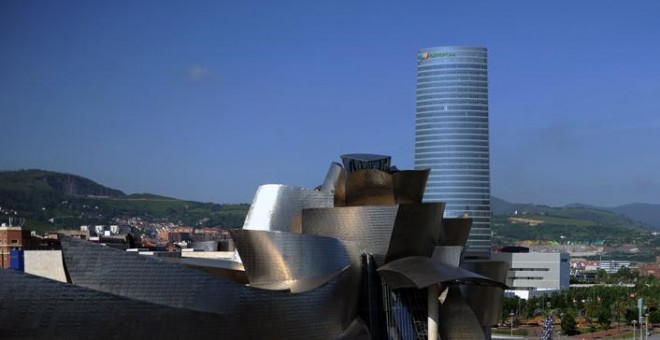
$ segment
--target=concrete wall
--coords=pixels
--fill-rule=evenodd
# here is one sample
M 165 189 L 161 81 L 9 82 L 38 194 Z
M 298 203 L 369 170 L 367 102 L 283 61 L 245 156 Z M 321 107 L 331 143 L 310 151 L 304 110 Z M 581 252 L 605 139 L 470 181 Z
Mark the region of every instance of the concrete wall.
M 24 252 L 25 268 L 25 272 L 29 274 L 35 275 L 62 282 L 67 282 L 63 263 L 62 250 L 27 250 Z
M 199 258 L 214 259 L 222 259 L 226 260 L 234 258 L 234 251 L 193 251 L 195 252 L 187 251 L 181 251 L 181 257 Z

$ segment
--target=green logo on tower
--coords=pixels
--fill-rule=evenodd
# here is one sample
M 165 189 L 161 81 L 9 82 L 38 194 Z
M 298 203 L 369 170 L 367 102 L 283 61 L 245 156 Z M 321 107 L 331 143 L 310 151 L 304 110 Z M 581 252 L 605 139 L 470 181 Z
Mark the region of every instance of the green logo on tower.
M 419 59 L 422 60 L 426 60 L 436 58 L 452 57 L 456 56 L 456 52 L 424 52 L 419 54 Z

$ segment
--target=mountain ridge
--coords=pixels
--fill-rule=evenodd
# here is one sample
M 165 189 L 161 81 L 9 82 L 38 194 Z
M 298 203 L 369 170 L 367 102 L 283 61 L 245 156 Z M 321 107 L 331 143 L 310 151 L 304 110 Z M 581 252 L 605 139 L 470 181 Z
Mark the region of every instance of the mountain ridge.
M 614 207 L 607 207 L 603 209 L 628 216 L 635 219 L 650 225 L 659 230 L 660 230 L 660 204 L 636 203 L 632 203 Z
M 225 204 L 207 203 L 184 200 L 147 193 L 127 194 L 119 190 L 106 187 L 82 176 L 44 170 L 30 169 L 31 170 L 0 171 L 0 222 L 21 221 L 32 230 L 43 231 L 54 228 L 68 229 L 90 224 L 115 224 L 134 218 L 146 223 L 171 223 L 201 227 L 212 226 L 241 227 L 250 205 L 246 204 Z
M 127 196 L 124 192 L 104 186 L 90 179 L 77 175 L 38 169 L 25 169 L 16 171 L 6 170 L 0 171 L 0 190 L 25 190 L 48 191 L 67 195 L 82 196 Z
M 211 223 L 228 223 L 234 227 L 240 227 L 249 207 L 248 203 L 228 204 L 204 203 L 179 199 L 148 193 L 127 194 L 120 190 L 104 186 L 90 179 L 77 175 L 38 169 L 0 171 L 0 207 L 6 215 L 8 210 L 21 211 L 29 221 L 45 227 L 50 219 L 60 219 L 66 223 L 99 222 L 110 218 L 109 214 L 124 215 L 132 214 L 149 218 L 160 218 L 164 216 L 171 220 L 198 225 L 207 225 Z M 576 218 L 604 224 L 606 219 L 616 220 L 615 216 L 602 215 L 602 210 L 623 216 L 660 230 L 660 204 L 632 203 L 616 207 L 602 208 L 587 204 L 576 203 L 560 207 L 530 203 L 512 203 L 492 195 L 491 210 L 495 220 L 500 216 L 512 215 L 516 213 L 533 212 L 552 215 L 559 218 Z M 231 206 L 232 216 L 230 220 L 218 218 L 226 208 Z M 93 207 L 105 211 L 89 211 L 89 207 Z
M 593 209 L 612 212 L 621 215 L 625 216 L 631 219 L 645 224 L 656 230 L 660 230 L 660 204 L 638 203 L 634 203 L 626 204 L 614 207 L 601 207 L 589 204 L 581 203 L 573 203 L 558 207 L 553 207 L 548 205 L 529 203 L 512 203 L 495 196 L 491 196 L 491 211 L 494 216 L 501 215 L 508 215 L 513 214 L 517 211 L 538 210 L 541 208 L 560 209 L 569 209 L 573 208 L 584 209 Z

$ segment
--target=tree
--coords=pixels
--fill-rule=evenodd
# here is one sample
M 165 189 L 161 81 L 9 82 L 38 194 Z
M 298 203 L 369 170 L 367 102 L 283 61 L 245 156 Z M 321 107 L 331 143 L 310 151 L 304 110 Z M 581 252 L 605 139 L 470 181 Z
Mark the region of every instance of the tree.
M 505 320 L 509 320 L 509 313 L 513 312 L 518 317 L 520 317 L 519 313 L 520 313 L 519 309 L 521 305 L 522 300 L 518 296 L 514 296 L 512 297 L 503 299 L 502 310 L 501 308 L 502 314 L 502 319 Z
M 605 308 L 601 308 L 598 312 L 597 318 L 599 323 L 603 329 L 609 329 L 611 322 L 611 312 L 609 309 Z
M 580 333 L 577 328 L 577 324 L 574 315 L 571 313 L 566 313 L 561 319 L 561 328 L 565 335 L 576 335 Z
M 626 304 L 627 304 L 625 300 L 618 300 L 613 304 L 613 308 L 615 316 L 615 321 L 620 322 L 625 314 L 626 310 Z
M 629 308 L 627 309 L 626 309 L 624 317 L 627 322 L 628 323 L 629 323 L 633 320 L 637 320 L 638 316 L 638 312 L 634 309 Z
M 649 315 L 649 323 L 660 323 L 660 310 L 653 310 Z

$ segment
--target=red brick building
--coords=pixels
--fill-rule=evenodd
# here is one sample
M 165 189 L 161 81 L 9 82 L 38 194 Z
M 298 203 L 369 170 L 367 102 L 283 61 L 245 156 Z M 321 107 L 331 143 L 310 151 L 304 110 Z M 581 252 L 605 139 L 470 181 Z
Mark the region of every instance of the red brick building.
M 639 264 L 639 271 L 640 275 L 645 276 L 653 276 L 657 278 L 660 278 L 660 256 L 658 256 L 655 263 L 648 263 L 643 265 Z
M 25 230 L 20 227 L 16 227 L 0 226 L 0 268 L 10 268 L 10 251 L 13 249 L 29 249 L 31 239 L 29 230 Z

